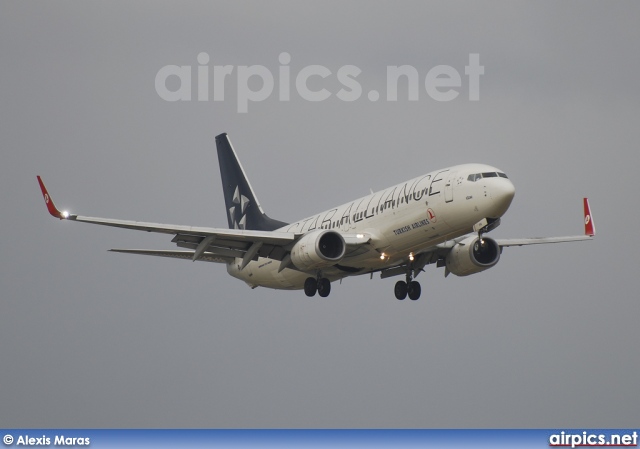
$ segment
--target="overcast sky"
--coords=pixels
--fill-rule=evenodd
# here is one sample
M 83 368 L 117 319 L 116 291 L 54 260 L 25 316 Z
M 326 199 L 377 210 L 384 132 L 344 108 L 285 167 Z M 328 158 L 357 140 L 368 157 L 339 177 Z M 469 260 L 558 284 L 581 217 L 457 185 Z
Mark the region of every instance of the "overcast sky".
M 0 427 L 634 427 L 640 414 L 639 209 L 637 194 L 640 99 L 640 5 L 636 2 L 52 2 L 4 2 L 0 3 L 0 204 L 2 217 L 0 255 Z M 483 162 L 502 168 L 517 186 L 515 199 L 494 236 L 508 238 L 582 233 L 582 196 L 590 197 L 598 233 L 596 241 L 506 249 L 496 268 L 466 278 L 448 277 L 431 265 L 419 278 L 424 292 L 419 302 L 394 300 L 392 279 L 356 277 L 334 285 L 330 298 L 307 298 L 302 291 L 253 290 L 227 275 L 224 265 L 109 253 L 110 248 L 175 249 L 168 236 L 57 221 L 47 214 L 35 177 L 41 174 L 58 206 L 84 215 L 225 228 L 227 224 L 214 141 L 220 132 L 228 132 L 264 208 L 272 218 L 293 221 L 438 168 L 466 162 Z M 292 89 L 290 102 L 279 101 L 277 90 L 265 101 L 249 103 L 247 113 L 238 113 L 237 66 L 263 65 L 278 78 L 280 53 L 289 52 L 292 80 L 306 65 L 325 65 L 333 75 L 309 80 L 310 89 L 327 88 L 333 95 L 323 102 L 305 101 Z M 223 101 L 196 101 L 195 76 L 199 52 L 210 55 L 208 67 L 234 65 Z M 166 65 L 194 66 L 193 101 L 165 102 L 155 90 L 156 73 Z M 422 84 L 428 71 L 438 65 L 450 65 L 462 75 L 458 98 L 445 103 L 431 99 Z M 420 77 L 419 101 L 408 101 L 402 82 L 398 102 L 385 101 L 386 69 L 397 64 L 415 66 Z M 353 103 L 337 99 L 336 72 L 345 64 L 359 67 L 363 95 Z M 478 101 L 470 101 L 465 66 L 476 52 L 483 66 Z M 367 99 L 372 88 L 382 93 L 378 102 Z

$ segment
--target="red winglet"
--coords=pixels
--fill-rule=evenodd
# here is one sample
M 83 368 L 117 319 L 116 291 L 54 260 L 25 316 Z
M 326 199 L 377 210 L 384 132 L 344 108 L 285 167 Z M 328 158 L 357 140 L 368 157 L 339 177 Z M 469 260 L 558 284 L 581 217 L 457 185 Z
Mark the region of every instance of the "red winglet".
M 589 205 L 588 198 L 583 198 L 584 206 L 584 215 L 585 231 L 585 235 L 591 236 L 595 236 L 595 226 L 592 214 Z
M 68 217 L 68 213 L 64 212 L 60 212 L 55 206 L 53 201 L 48 193 L 46 188 L 40 176 L 37 176 L 38 181 L 44 198 L 44 200 L 50 214 L 55 217 L 61 219 L 65 219 Z

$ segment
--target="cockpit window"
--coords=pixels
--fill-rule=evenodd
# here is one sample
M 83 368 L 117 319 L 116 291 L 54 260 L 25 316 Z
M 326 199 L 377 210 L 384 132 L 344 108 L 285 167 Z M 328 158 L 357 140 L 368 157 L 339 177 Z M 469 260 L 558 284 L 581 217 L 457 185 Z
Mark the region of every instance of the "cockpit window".
M 487 178 L 498 177 L 507 178 L 507 175 L 505 173 L 497 172 L 483 172 L 485 173 L 480 173 L 470 174 L 467 179 L 469 181 L 474 182 L 483 178 Z
M 474 182 L 482 178 L 482 175 L 479 173 L 475 173 L 477 174 L 470 174 L 467 179 L 472 182 Z
M 468 176 L 467 177 L 467 181 L 475 182 L 480 179 L 485 178 L 497 178 L 498 176 L 502 178 L 508 178 L 506 177 L 508 176 L 503 173 L 499 172 L 488 172 L 484 173 L 474 173 Z

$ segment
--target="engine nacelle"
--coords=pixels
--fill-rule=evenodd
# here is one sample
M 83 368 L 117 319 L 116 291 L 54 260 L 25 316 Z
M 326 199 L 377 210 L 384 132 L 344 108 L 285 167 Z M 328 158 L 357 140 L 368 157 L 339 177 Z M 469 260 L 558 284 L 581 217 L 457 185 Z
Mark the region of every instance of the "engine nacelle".
M 342 259 L 346 250 L 346 245 L 344 239 L 338 232 L 329 230 L 315 230 L 304 235 L 293 247 L 291 251 L 291 259 L 294 266 L 300 270 L 306 271 L 323 268 L 333 265 Z
M 450 272 L 458 276 L 465 276 L 483 271 L 496 265 L 500 258 L 501 249 L 497 243 L 492 238 L 483 237 L 481 242 L 477 236 L 471 236 L 455 245 L 446 257 L 446 266 Z

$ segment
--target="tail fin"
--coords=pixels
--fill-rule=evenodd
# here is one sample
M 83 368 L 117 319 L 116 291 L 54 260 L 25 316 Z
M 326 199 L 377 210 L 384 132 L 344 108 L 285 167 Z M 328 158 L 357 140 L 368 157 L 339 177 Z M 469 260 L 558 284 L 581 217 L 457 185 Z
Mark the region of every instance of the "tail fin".
M 287 223 L 269 218 L 264 212 L 249 182 L 226 133 L 216 136 L 216 144 L 223 187 L 223 191 L 227 213 L 229 228 L 234 229 L 258 230 L 271 231 L 287 225 Z

